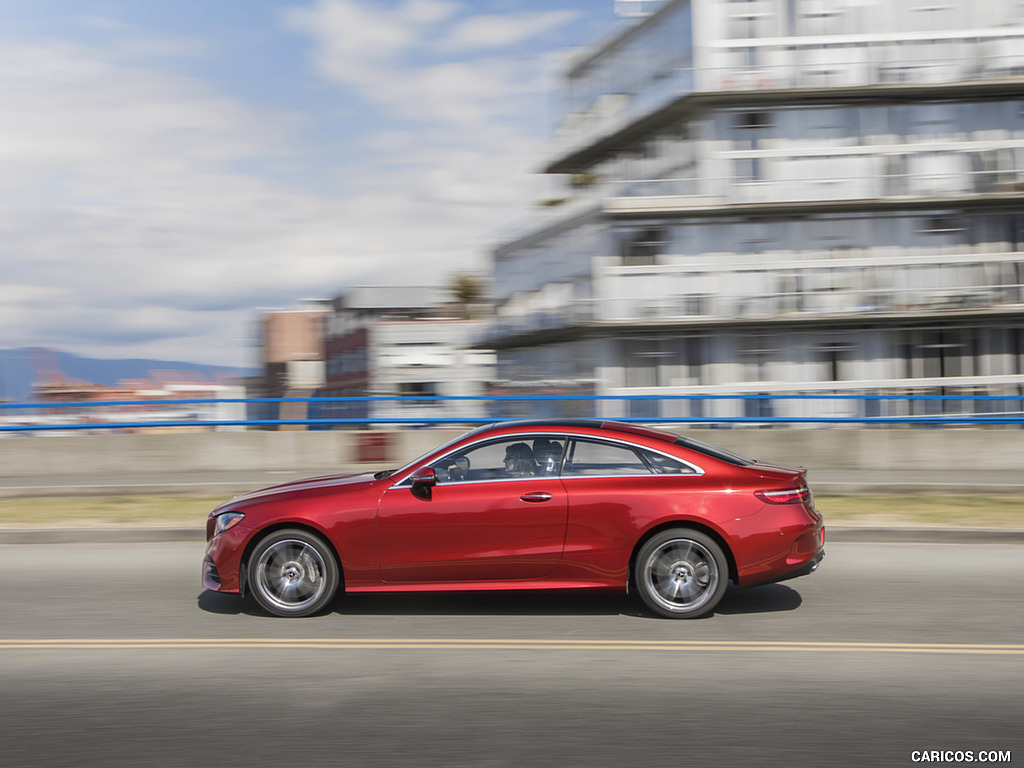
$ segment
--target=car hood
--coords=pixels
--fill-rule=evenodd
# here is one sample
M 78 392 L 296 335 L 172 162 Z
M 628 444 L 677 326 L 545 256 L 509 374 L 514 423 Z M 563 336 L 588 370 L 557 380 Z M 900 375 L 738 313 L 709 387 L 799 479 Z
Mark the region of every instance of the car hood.
M 236 505 L 242 502 L 250 502 L 259 501 L 283 494 L 293 494 L 301 492 L 332 488 L 351 490 L 364 487 L 374 481 L 373 473 L 364 472 L 362 473 L 350 473 L 322 476 L 293 481 L 257 490 L 235 497 L 228 503 Z

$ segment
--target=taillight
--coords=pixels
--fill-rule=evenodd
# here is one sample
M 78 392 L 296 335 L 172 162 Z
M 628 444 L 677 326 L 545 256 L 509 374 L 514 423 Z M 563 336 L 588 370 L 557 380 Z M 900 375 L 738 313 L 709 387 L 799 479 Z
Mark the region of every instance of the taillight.
M 774 504 L 805 503 L 810 500 L 810 491 L 807 485 L 799 488 L 760 490 L 754 491 L 754 495 L 763 502 Z

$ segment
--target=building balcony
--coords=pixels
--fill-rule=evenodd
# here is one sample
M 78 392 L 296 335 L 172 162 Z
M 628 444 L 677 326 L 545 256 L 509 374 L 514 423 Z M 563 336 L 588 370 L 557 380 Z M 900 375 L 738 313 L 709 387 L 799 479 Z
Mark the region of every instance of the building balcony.
M 674 321 L 696 320 L 742 321 L 752 319 L 780 319 L 838 317 L 857 319 L 873 315 L 925 316 L 964 312 L 1024 309 L 1024 285 L 1003 285 L 999 286 L 972 286 L 925 289 L 830 290 L 820 291 L 759 294 L 691 294 L 652 300 L 648 298 L 623 298 L 606 300 L 601 322 L 624 323 L 667 320 Z
M 925 86 L 996 81 L 1024 75 L 1024 29 L 1009 27 L 1001 29 L 949 31 L 933 33 L 906 33 L 902 35 L 874 35 L 776 39 L 736 39 L 717 42 L 707 56 L 708 66 L 702 67 L 696 75 L 695 89 L 703 92 L 727 92 L 757 90 L 798 90 L 822 88 L 852 88 L 868 86 Z
M 826 45 L 826 38 L 807 40 L 721 40 L 708 54 L 707 65 L 670 71 L 641 92 L 606 94 L 596 99 L 588 111 L 567 114 L 549 149 L 545 173 L 583 173 L 600 158 L 631 147 L 658 130 L 713 108 L 817 104 L 869 103 L 893 100 L 959 99 L 990 96 L 1018 97 L 1024 74 L 1024 29 L 1013 28 L 974 31 L 969 38 L 931 40 L 928 36 L 903 40 L 841 37 Z M 752 51 L 758 64 L 734 63 Z
M 907 172 L 848 175 L 842 173 L 795 178 L 785 172 L 785 162 L 776 165 L 780 178 L 686 178 L 627 180 L 606 183 L 609 195 L 604 201 L 604 213 L 615 216 L 689 215 L 741 214 L 745 211 L 784 212 L 791 209 L 854 210 L 873 210 L 889 208 L 924 208 L 951 205 L 971 207 L 1019 201 L 1024 185 L 1024 169 L 969 171 L 969 152 L 947 153 L 947 165 L 964 165 L 964 169 L 940 172 L 926 170 L 929 162 L 939 163 L 922 151 L 920 162 L 909 163 Z M 715 194 L 694 194 L 695 190 L 708 190 Z M 882 155 L 867 160 L 882 162 Z
M 903 378 L 829 380 L 722 382 L 703 386 L 631 387 L 605 387 L 599 391 L 606 399 L 599 402 L 599 415 L 604 418 L 631 418 L 706 420 L 713 422 L 725 419 L 754 422 L 765 417 L 813 421 L 802 426 L 815 428 L 814 419 L 845 419 L 898 418 L 910 423 L 939 416 L 960 417 L 978 416 L 991 418 L 998 414 L 1012 419 L 1020 416 L 1019 386 L 1024 385 L 1024 375 L 953 376 L 909 379 Z
M 846 177 L 823 177 L 772 179 L 753 181 L 737 178 L 678 178 L 626 180 L 605 182 L 603 198 L 598 195 L 545 209 L 505 227 L 495 238 L 503 244 L 496 252 L 499 259 L 508 257 L 524 241 L 602 214 L 616 218 L 683 217 L 800 213 L 819 211 L 869 211 L 895 209 L 922 210 L 939 207 L 980 208 L 1010 204 L 1017 206 L 1024 188 L 1024 169 L 1019 170 L 959 171 L 954 173 L 914 172 Z M 722 194 L 695 194 L 699 189 L 712 189 Z
M 551 332 L 558 333 L 570 328 L 582 328 L 600 322 L 595 309 L 597 303 L 589 301 L 577 301 L 565 307 L 545 309 L 520 315 L 498 318 L 492 325 L 481 330 L 473 342 L 473 348 L 493 348 L 492 343 L 519 337 L 531 337 Z
M 565 340 L 613 331 L 629 332 L 641 329 L 700 328 L 771 323 L 812 325 L 843 322 L 866 323 L 897 319 L 906 320 L 1016 315 L 1024 313 L 1024 284 L 1009 284 L 860 290 L 847 289 L 793 292 L 757 293 L 698 293 L 677 295 L 622 297 L 576 302 L 568 306 L 499 319 L 475 339 L 474 346 L 499 349 Z

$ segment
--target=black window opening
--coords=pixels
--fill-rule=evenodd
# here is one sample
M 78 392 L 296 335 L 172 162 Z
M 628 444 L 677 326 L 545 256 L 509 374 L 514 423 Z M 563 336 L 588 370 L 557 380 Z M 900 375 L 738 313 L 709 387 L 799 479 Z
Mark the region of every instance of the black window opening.
M 658 228 L 650 228 L 631 233 L 627 236 L 622 247 L 621 257 L 623 266 L 640 266 L 657 264 L 657 258 L 659 254 L 663 253 L 668 241 L 668 236 L 666 230 Z
M 756 112 L 747 112 L 739 113 L 734 116 L 734 126 L 738 129 L 761 129 L 773 127 L 772 113 L 765 111 L 758 111 Z

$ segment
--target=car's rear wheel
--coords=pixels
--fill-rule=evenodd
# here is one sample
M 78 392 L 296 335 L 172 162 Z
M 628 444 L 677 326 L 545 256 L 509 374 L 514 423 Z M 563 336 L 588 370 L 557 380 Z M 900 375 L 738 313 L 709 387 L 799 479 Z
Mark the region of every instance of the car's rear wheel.
M 645 543 L 637 555 L 634 570 L 634 582 L 645 605 L 658 615 L 669 618 L 696 618 L 712 611 L 724 594 L 728 580 L 728 564 L 721 548 L 710 536 L 694 530 L 679 528 L 660 532 Z
M 324 609 L 333 599 L 339 585 L 339 568 L 331 548 L 318 536 L 303 529 L 287 529 L 274 532 L 260 541 L 249 558 L 248 581 L 257 603 L 269 613 L 284 617 L 302 617 L 312 615 Z

